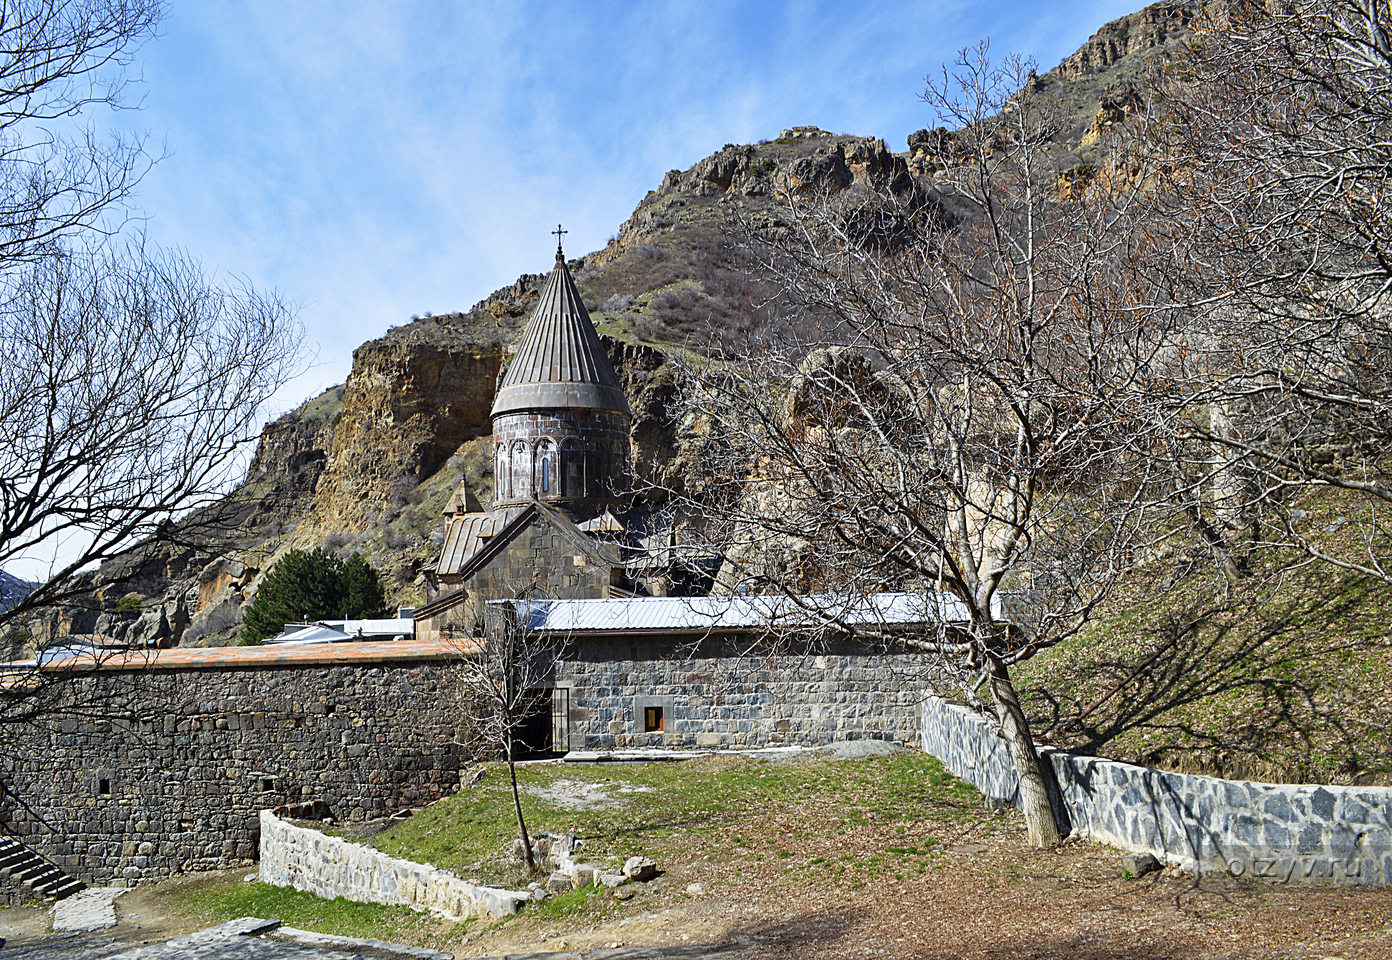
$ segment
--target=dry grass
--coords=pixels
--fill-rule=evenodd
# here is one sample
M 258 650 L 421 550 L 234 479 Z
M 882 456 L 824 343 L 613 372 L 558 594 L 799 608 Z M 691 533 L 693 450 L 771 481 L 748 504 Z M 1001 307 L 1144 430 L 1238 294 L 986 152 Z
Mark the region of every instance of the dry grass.
M 447 950 L 461 957 L 624 946 L 683 946 L 699 957 L 717 945 L 744 943 L 741 957 L 809 959 L 878 956 L 993 960 L 997 958 L 1252 958 L 1389 956 L 1392 891 L 1272 886 L 1220 877 L 1198 883 L 1172 870 L 1140 881 L 1123 878 L 1117 852 L 1087 843 L 1066 843 L 1044 852 L 1028 847 L 1018 814 L 999 815 L 982 806 L 978 795 L 919 753 L 883 760 L 839 761 L 819 756 L 777 765 L 737 757 L 670 765 L 525 768 L 528 787 L 539 788 L 564 780 L 603 785 L 618 804 L 588 811 L 549 805 L 528 794 L 535 827 L 580 828 L 592 843 L 583 853 L 603 862 L 634 851 L 654 854 L 663 872 L 656 881 L 624 887 L 625 901 L 600 888 L 554 898 L 502 923 L 457 925 L 380 908 L 356 908 L 225 879 L 163 900 L 164 912 L 195 911 L 210 921 L 256 912 L 293 911 L 297 925 L 333 932 L 374 924 L 372 936 Z M 420 859 L 455 857 L 456 865 L 487 867 L 496 844 L 509 833 L 507 803 L 495 768 L 476 791 L 437 805 L 376 842 Z M 626 787 L 659 786 L 651 792 L 621 792 Z
M 1316 564 L 1302 564 L 1289 552 L 1271 549 L 1251 553 L 1248 576 L 1229 583 L 1192 550 L 1142 568 L 1119 585 L 1108 613 L 1075 638 L 1025 664 L 1016 675 L 1041 741 L 1066 748 L 1183 772 L 1281 782 L 1392 783 L 1392 635 L 1392 588 L 1370 578 Z M 1336 522 L 1345 514 L 1338 499 L 1328 496 L 1310 503 L 1307 528 L 1325 538 L 1322 546 L 1336 551 L 1355 548 L 1353 527 Z

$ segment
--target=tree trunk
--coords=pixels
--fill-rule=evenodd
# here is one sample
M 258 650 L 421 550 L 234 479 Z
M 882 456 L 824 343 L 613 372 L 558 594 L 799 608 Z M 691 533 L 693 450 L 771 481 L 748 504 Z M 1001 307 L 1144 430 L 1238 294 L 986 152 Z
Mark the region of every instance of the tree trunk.
M 530 872 L 536 873 L 536 865 L 520 802 L 520 798 L 515 771 L 513 740 L 510 731 L 506 738 L 505 746 L 515 812 L 519 828 L 520 836 L 523 846 L 524 858 Z
M 1021 802 L 1031 844 L 1037 847 L 1046 847 L 1058 842 L 1061 838 L 1038 755 L 1030 733 L 1027 720 L 1020 705 L 1006 666 L 995 657 L 988 655 L 990 667 L 990 687 L 1002 731 L 1010 750 L 1018 777 Z

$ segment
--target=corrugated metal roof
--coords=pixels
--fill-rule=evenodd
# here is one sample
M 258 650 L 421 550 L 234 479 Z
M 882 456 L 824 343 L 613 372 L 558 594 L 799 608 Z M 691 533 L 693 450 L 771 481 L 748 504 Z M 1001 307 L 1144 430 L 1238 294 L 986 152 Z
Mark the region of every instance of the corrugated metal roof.
M 525 507 L 514 507 L 506 509 L 477 513 L 458 514 L 451 519 L 447 528 L 446 537 L 436 569 L 437 574 L 457 574 L 462 568 L 486 543 L 488 539 L 500 533 L 509 522 L 521 514 Z
M 286 624 L 281 635 L 268 639 L 266 643 L 311 642 L 339 642 L 353 640 L 400 640 L 414 637 L 414 618 L 379 618 L 375 619 L 322 620 L 312 623 L 294 623 Z
M 414 631 L 414 618 L 378 618 L 372 619 L 326 620 L 320 622 L 342 630 L 345 634 L 355 637 L 359 636 L 366 637 L 370 636 L 383 637 L 398 635 L 412 636 Z
M 284 628 L 282 634 L 266 640 L 267 644 L 286 644 L 340 642 L 350 640 L 349 635 L 340 630 L 317 623 L 315 624 L 287 624 Z
M 696 633 L 780 629 L 808 629 L 831 620 L 853 626 L 899 628 L 944 623 L 966 623 L 968 611 L 958 598 L 950 594 L 888 593 L 859 597 L 807 596 L 795 601 L 779 596 L 646 598 L 526 601 L 520 602 L 530 614 L 530 630 L 559 633 Z
M 548 278 L 514 356 L 507 369 L 492 408 L 492 416 L 514 411 L 571 408 L 610 410 L 632 418 L 631 410 L 561 253 L 558 250 L 556 265 Z

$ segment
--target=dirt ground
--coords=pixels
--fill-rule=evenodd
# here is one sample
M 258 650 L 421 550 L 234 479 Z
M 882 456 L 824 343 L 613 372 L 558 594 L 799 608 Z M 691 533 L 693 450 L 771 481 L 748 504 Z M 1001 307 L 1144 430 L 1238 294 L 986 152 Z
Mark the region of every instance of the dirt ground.
M 860 889 L 847 889 L 805 874 L 785 874 L 754 863 L 687 864 L 642 887 L 632 899 L 585 921 L 540 923 L 522 918 L 476 932 L 455 952 L 461 956 L 487 956 L 526 951 L 748 942 L 748 956 L 808 960 L 843 957 L 1002 958 L 1071 958 L 1075 960 L 1119 960 L 1123 958 L 1392 958 L 1392 891 L 1269 885 L 1216 876 L 1198 882 L 1174 869 L 1139 880 L 1122 880 L 1118 852 L 1091 844 L 1069 842 L 1047 852 L 1032 851 L 1016 838 L 1005 842 L 961 843 L 922 878 L 898 880 L 891 874 Z M 902 837 L 883 836 L 886 845 L 904 842 Z
M 132 947 L 166 940 L 202 929 L 212 925 L 207 919 L 172 908 L 170 894 L 183 886 L 203 882 L 210 877 L 245 876 L 249 870 L 241 869 L 172 879 L 156 885 L 131 889 L 116 901 L 117 926 L 100 932 L 91 938 Z M 14 907 L 0 910 L 0 937 L 6 938 L 11 946 L 50 938 L 52 907 Z
M 1075 960 L 1120 960 L 1124 958 L 1392 958 L 1392 890 L 1275 885 L 1217 877 L 1198 882 L 1172 869 L 1140 880 L 1122 879 L 1116 851 L 1075 841 L 1041 853 L 1027 848 L 1016 830 L 1003 836 L 952 844 L 921 877 L 898 880 L 887 866 L 883 879 L 852 888 L 811 868 L 788 868 L 782 860 L 749 849 L 728 862 L 674 863 L 654 882 L 623 887 L 627 901 L 598 892 L 568 917 L 520 916 L 460 933 L 460 927 L 441 921 L 424 926 L 411 940 L 465 957 L 622 947 L 681 946 L 700 956 L 699 945 L 742 943 L 741 957 L 807 960 L 836 957 L 1009 958 L 1071 958 Z M 167 939 L 211 924 L 211 920 L 170 910 L 170 894 L 179 884 L 205 882 L 204 878 L 184 878 L 130 892 L 117 901 L 118 927 L 103 933 L 118 945 Z M 0 935 L 26 941 L 47 931 L 47 910 L 0 910 Z M 878 842 L 884 848 L 918 840 L 872 826 L 841 842 L 858 847 Z M 842 846 L 827 840 L 809 859 L 830 862 Z M 769 825 L 795 838 L 796 823 Z

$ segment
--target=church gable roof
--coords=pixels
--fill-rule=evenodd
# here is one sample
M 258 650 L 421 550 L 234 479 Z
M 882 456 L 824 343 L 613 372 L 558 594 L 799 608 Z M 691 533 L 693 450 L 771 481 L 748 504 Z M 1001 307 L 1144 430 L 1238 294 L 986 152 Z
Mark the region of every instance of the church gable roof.
M 456 514 L 448 523 L 446 536 L 436 568 L 436 573 L 442 575 L 456 575 L 490 539 L 500 534 L 522 511 L 521 506 L 508 509 Z
M 617 412 L 632 418 L 630 407 L 559 249 L 556 264 L 546 282 L 495 399 L 492 416 L 518 411 L 563 408 L 597 409 Z
M 613 547 L 595 540 L 582 531 L 562 513 L 543 504 L 535 501 L 525 507 L 457 517 L 451 521 L 450 534 L 436 572 L 441 575 L 456 575 L 464 583 L 506 549 L 509 544 L 535 524 L 544 524 L 556 530 L 577 552 L 585 554 L 592 564 L 611 567 L 621 565 L 622 559 Z M 434 608 L 444 597 L 417 608 L 417 617 L 425 616 L 420 611 Z M 483 536 L 479 535 L 483 526 L 490 528 Z M 472 533 L 472 551 L 467 547 Z

